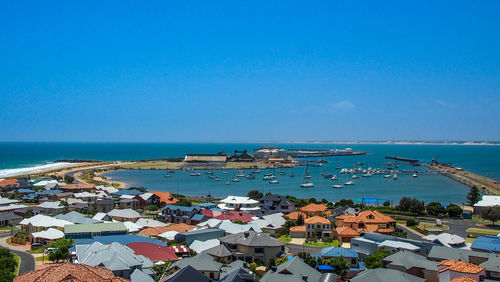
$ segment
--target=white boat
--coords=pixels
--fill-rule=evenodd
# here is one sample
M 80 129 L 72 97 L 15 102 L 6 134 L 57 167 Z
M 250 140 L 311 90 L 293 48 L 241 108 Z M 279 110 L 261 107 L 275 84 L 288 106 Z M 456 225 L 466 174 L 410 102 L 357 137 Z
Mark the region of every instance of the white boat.
M 201 174 L 197 172 L 194 172 L 189 175 L 191 176 L 200 176 Z
M 213 180 L 215 181 L 219 181 L 221 180 L 217 177 Z
M 263 177 L 263 180 L 272 180 L 276 178 L 276 176 L 272 175 L 267 175 Z
M 239 179 L 236 178 L 231 181 L 233 182 L 239 182 Z
M 210 179 L 214 179 L 217 178 L 213 175 L 209 175 L 208 178 Z
M 333 180 L 337 180 L 339 178 L 337 176 L 333 176 L 329 179 Z
M 164 175 L 164 177 L 169 178 L 173 176 L 169 174 L 165 174 L 167 175 Z
M 358 177 L 355 173 L 352 177 L 352 179 L 358 179 L 359 177 L 359 175 Z
M 340 188 L 344 188 L 344 186 L 340 184 L 336 184 L 331 186 L 333 187 L 331 188 L 335 188 L 339 189 Z
M 299 187 L 308 188 L 314 187 L 314 184 L 310 182 L 307 182 L 299 185 L 301 186 Z
M 255 179 L 255 176 L 253 174 L 249 174 L 245 177 L 248 179 Z
M 304 176 L 306 179 L 310 179 L 312 177 L 310 175 L 306 175 Z
M 231 184 L 228 180 L 225 184 L 226 185 L 230 185 Z
M 361 176 L 365 177 L 369 177 L 373 176 L 369 173 L 366 173 Z
M 276 178 L 275 180 L 269 181 L 269 184 L 279 184 L 279 182 Z
M 349 182 L 344 183 L 344 185 L 352 185 L 356 184 L 352 181 L 347 181 Z
M 413 176 L 415 178 L 419 177 L 418 176 L 417 173 L 414 173 Z
M 397 180 L 398 178 L 397 174 L 394 174 L 393 176 L 393 180 Z
M 245 177 L 246 175 L 242 173 L 239 173 L 235 176 L 238 177 Z
M 261 173 L 261 170 L 260 169 L 256 169 L 251 172 L 255 174 Z
M 389 174 L 385 175 L 384 174 L 384 178 L 390 178 L 392 176 Z
M 291 174 L 290 172 L 289 177 L 294 177 L 296 175 L 292 173 Z

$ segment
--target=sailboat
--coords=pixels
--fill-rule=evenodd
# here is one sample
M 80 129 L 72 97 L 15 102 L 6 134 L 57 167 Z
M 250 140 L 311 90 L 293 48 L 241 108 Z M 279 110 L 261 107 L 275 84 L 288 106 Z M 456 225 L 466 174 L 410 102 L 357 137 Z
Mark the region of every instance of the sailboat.
M 293 172 L 293 168 L 294 167 L 290 168 L 290 172 L 289 175 L 290 177 L 294 177 L 295 175 Z
M 413 175 L 414 178 L 417 178 L 418 176 L 417 172 L 416 174 L 415 172 Z
M 311 182 L 307 181 L 304 183 L 300 184 L 300 187 L 305 188 L 310 188 L 314 187 L 314 184 Z

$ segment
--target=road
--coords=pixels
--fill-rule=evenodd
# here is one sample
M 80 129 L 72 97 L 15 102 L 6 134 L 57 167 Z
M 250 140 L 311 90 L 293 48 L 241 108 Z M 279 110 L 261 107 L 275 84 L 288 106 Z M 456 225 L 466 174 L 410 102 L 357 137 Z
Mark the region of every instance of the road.
M 35 270 L 36 264 L 35 259 L 31 254 L 27 253 L 23 250 L 22 249 L 11 246 L 6 243 L 6 238 L 11 236 L 11 232 L 3 232 L 1 233 L 0 234 L 0 246 L 8 249 L 13 253 L 19 256 L 21 260 L 21 262 L 19 270 L 19 275 L 31 271 Z

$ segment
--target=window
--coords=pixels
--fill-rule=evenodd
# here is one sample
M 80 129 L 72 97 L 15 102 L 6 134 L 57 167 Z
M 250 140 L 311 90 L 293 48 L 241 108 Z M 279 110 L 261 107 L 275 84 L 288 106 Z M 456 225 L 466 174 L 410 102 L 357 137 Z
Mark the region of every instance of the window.
M 263 253 L 264 253 L 264 248 L 255 248 L 255 253 L 260 253 L 258 254 Z
M 215 277 L 214 273 L 212 272 L 210 272 L 210 278 L 214 279 Z

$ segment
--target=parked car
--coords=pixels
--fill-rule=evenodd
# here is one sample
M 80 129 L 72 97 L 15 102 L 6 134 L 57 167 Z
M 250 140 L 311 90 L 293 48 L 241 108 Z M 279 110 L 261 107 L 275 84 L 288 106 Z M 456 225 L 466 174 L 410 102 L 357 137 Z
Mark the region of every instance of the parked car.
M 47 248 L 44 250 L 45 254 L 49 254 L 52 253 L 56 251 L 56 248 Z
M 34 247 L 44 247 L 45 245 L 41 243 L 32 243 L 31 245 L 32 249 Z

